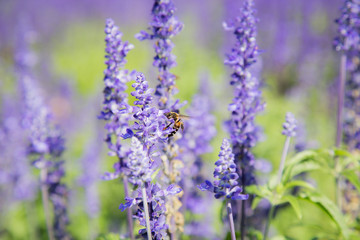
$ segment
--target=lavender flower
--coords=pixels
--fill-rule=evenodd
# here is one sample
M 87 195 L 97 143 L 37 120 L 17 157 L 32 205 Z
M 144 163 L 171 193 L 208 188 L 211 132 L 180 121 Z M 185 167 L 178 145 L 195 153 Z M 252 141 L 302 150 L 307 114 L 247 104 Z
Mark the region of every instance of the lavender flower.
M 207 206 L 211 205 L 214 200 L 215 199 L 204 197 L 192 186 L 204 183 L 204 177 L 201 173 L 204 163 L 201 155 L 213 151 L 210 143 L 217 133 L 215 126 L 215 117 L 210 113 L 213 109 L 211 98 L 212 95 L 209 88 L 209 82 L 206 78 L 202 78 L 200 84 L 199 93 L 194 96 L 191 104 L 186 111 L 186 115 L 190 116 L 190 119 L 186 120 L 185 127 L 182 138 L 178 140 L 181 155 L 180 156 L 184 163 L 180 185 L 184 191 L 181 201 L 187 211 L 191 214 L 211 215 L 208 210 Z M 190 223 L 186 223 L 185 228 L 185 234 L 200 237 L 209 237 L 214 236 L 214 232 L 210 229 L 212 218 L 210 217 L 205 217 L 200 220 L 195 218 Z M 205 232 L 203 227 L 207 227 Z
M 214 193 L 215 198 L 218 199 L 224 197 L 228 199 L 239 200 L 246 200 L 248 197 L 248 195 L 241 194 L 242 188 L 238 184 L 238 180 L 239 176 L 236 171 L 236 165 L 234 161 L 234 154 L 232 153 L 231 146 L 229 140 L 225 139 L 224 138 L 219 155 L 219 160 L 215 164 L 216 166 L 214 172 L 214 177 L 218 179 L 211 183 L 210 181 L 206 181 L 197 187 L 204 192 L 206 190 Z
M 155 95 L 159 97 L 159 101 L 158 104 L 161 109 L 167 109 L 174 111 L 179 109 L 178 102 L 173 100 L 172 96 L 176 94 L 175 82 L 176 76 L 168 71 L 176 65 L 175 57 L 171 52 L 174 45 L 170 39 L 181 31 L 183 24 L 174 17 L 175 7 L 172 0 L 155 0 L 152 10 L 153 19 L 150 23 L 149 29 L 152 33 L 149 33 L 142 31 L 138 34 L 135 37 L 142 41 L 143 40 L 156 40 L 154 46 L 156 55 L 154 59 L 153 65 L 158 68 L 159 74 L 157 79 L 161 82 L 157 85 Z
M 40 174 L 42 195 L 45 215 L 49 237 L 51 239 L 69 239 L 70 237 L 66 230 L 66 226 L 68 223 L 68 219 L 66 209 L 67 189 L 65 185 L 61 184 L 61 180 L 65 173 L 62 166 L 60 158 L 64 150 L 64 140 L 61 135 L 59 130 L 50 123 L 51 115 L 42 98 L 39 86 L 31 74 L 31 69 L 33 62 L 26 60 L 31 53 L 26 47 L 26 40 L 20 37 L 20 47 L 15 59 L 16 68 L 19 80 L 19 84 L 23 99 L 24 111 L 24 115 L 22 125 L 28 135 L 29 145 L 27 151 L 27 157 L 33 161 L 33 165 L 41 170 Z M 53 226 L 50 225 L 49 202 L 49 197 L 53 204 L 54 214 Z
M 338 51 L 343 51 L 348 52 L 353 50 L 358 51 L 360 50 L 360 14 L 359 16 L 360 10 L 360 5 L 358 0 L 345 0 L 344 5 L 341 10 L 342 12 L 341 17 L 335 20 L 338 25 L 338 33 L 339 35 L 335 38 L 334 42 L 335 50 Z
M 295 137 L 297 134 L 297 121 L 292 113 L 288 112 L 286 115 L 286 120 L 284 124 L 283 125 L 283 129 L 282 134 L 289 137 Z
M 159 184 L 148 184 L 146 188 L 147 202 L 146 204 L 149 206 L 150 212 L 150 226 L 153 238 L 154 239 L 159 240 L 164 239 L 167 235 L 166 231 L 169 227 L 165 221 L 166 219 L 165 214 L 166 210 L 165 203 L 168 197 L 180 193 L 182 190 L 174 185 L 171 185 L 164 190 L 163 191 Z M 134 217 L 140 221 L 140 225 L 144 226 L 146 225 L 144 209 L 144 205 L 143 198 L 141 190 L 135 191 L 136 197 L 134 198 L 126 198 L 126 204 L 120 204 L 119 208 L 123 211 L 127 208 L 137 205 L 138 208 Z M 139 233 L 143 238 L 147 237 L 146 229 L 140 229 Z
M 104 72 L 104 81 L 105 87 L 103 92 L 104 94 L 103 108 L 99 118 L 107 121 L 105 128 L 108 132 L 105 140 L 110 151 L 108 155 L 117 156 L 119 160 L 114 166 L 115 173 L 106 173 L 103 179 L 106 180 L 117 179 L 125 166 L 125 158 L 127 154 L 127 149 L 123 148 L 120 142 L 121 137 L 125 134 L 131 117 L 132 109 L 128 104 L 128 95 L 124 92 L 127 88 L 126 83 L 132 79 L 134 72 L 130 73 L 126 70 L 119 70 L 124 66 L 126 62 L 125 58 L 128 53 L 134 46 L 127 42 L 123 42 L 121 38 L 122 34 L 114 24 L 113 20 L 107 18 L 105 30 L 106 35 L 105 39 L 106 43 L 106 56 L 105 54 L 107 68 Z
M 194 96 L 192 102 L 191 106 L 186 110 L 186 114 L 191 117 L 186 122 L 186 127 L 183 136 L 179 141 L 180 146 L 187 149 L 186 151 L 189 152 L 189 151 L 195 156 L 211 152 L 212 148 L 210 144 L 211 140 L 215 137 L 216 133 L 215 122 L 215 117 L 210 113 L 213 109 L 211 101 L 211 97 L 212 95 L 209 89 L 209 82 L 203 79 L 200 83 L 199 93 Z
M 101 138 L 99 133 L 98 136 L 88 144 L 87 148 L 81 160 L 82 166 L 82 175 L 79 181 L 80 185 L 84 187 L 85 193 L 85 208 L 87 213 L 90 218 L 94 218 L 98 216 L 100 205 L 98 194 L 97 186 L 97 182 L 99 178 L 100 174 L 99 169 L 99 161 L 101 157 L 100 155 L 101 151 L 101 146 L 97 141 Z
M 27 148 L 25 139 L 27 137 L 21 127 L 21 121 L 15 109 L 18 109 L 11 103 L 15 103 L 12 96 L 12 100 L 3 98 L 3 114 L 4 112 L 3 120 L 0 124 L 0 184 L 1 194 L 8 202 L 8 204 L 15 201 L 22 200 L 31 200 L 34 198 L 36 191 L 36 185 L 35 180 L 31 173 L 30 165 L 27 158 L 26 151 Z
M 350 150 L 360 149 L 360 126 L 359 122 L 360 114 L 359 108 L 360 104 L 360 98 L 359 94 L 360 84 L 360 64 L 359 51 L 356 55 L 354 51 L 354 53 L 350 59 L 351 61 L 348 65 L 348 70 L 350 71 L 349 78 L 346 84 L 345 107 L 344 132 L 344 141 L 348 146 Z
M 256 62 L 256 58 L 258 54 L 258 48 L 256 44 L 256 28 L 255 24 L 258 20 L 254 17 L 253 0 L 246 0 L 242 11 L 242 15 L 229 24 L 224 24 L 225 29 L 233 32 L 236 38 L 236 42 L 230 53 L 227 57 L 224 63 L 229 66 L 234 70 L 230 84 L 234 87 L 234 97 L 232 102 L 228 108 L 231 113 L 231 117 L 227 124 L 230 134 L 235 156 L 235 161 L 241 168 L 241 177 L 243 186 L 251 184 L 255 182 L 255 178 L 253 174 L 254 170 L 254 157 L 250 150 L 256 143 L 258 138 L 259 130 L 254 121 L 257 113 L 263 110 L 264 106 L 261 100 L 261 92 L 259 89 L 259 81 L 250 72 L 250 67 Z

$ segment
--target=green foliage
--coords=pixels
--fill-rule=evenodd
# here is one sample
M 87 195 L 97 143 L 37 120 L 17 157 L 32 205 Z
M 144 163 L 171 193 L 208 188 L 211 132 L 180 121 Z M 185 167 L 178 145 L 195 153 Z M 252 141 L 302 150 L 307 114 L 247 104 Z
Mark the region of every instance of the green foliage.
M 359 157 L 341 149 L 320 149 L 318 150 L 309 150 L 298 153 L 290 159 L 286 163 L 280 183 L 277 183 L 277 176 L 272 176 L 266 185 L 260 186 L 254 185 L 247 187 L 246 191 L 251 194 L 255 194 L 255 198 L 252 204 L 252 208 L 256 208 L 261 199 L 267 199 L 273 207 L 279 206 L 285 204 L 290 205 L 299 221 L 303 218 L 303 211 L 300 202 L 304 200 L 324 211 L 328 217 L 327 221 L 334 222 L 338 228 L 337 232 L 324 234 L 332 239 L 339 239 L 340 235 L 342 239 L 351 239 L 351 231 L 341 211 L 336 204 L 332 201 L 323 193 L 319 191 L 311 184 L 303 180 L 297 179 L 300 174 L 305 174 L 311 172 L 322 172 L 333 177 L 333 184 L 342 177 L 346 178 L 349 182 L 353 184 L 360 193 L 360 181 L 358 176 L 359 172 Z M 321 236 L 321 231 L 318 236 Z

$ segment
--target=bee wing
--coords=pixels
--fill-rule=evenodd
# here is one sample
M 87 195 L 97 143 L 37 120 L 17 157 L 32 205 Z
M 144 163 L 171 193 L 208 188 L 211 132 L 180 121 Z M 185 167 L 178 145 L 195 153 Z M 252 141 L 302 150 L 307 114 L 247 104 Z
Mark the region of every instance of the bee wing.
M 179 117 L 185 120 L 187 120 L 191 118 L 190 116 L 179 114 Z

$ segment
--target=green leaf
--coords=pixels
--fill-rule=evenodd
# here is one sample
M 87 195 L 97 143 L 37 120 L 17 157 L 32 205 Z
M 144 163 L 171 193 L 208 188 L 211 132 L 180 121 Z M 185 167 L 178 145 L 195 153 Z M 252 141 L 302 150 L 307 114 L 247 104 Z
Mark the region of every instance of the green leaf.
M 102 234 L 97 237 L 96 240 L 120 240 L 120 236 L 118 234 L 112 233 L 108 233 L 110 234 Z
M 352 154 L 347 151 L 343 149 L 335 149 L 334 152 L 335 156 L 340 157 L 352 157 Z
M 302 215 L 299 203 L 297 198 L 293 196 L 289 195 L 287 195 L 282 198 L 282 199 L 290 204 L 294 210 L 298 218 L 298 219 L 302 219 Z
M 307 159 L 314 159 L 317 155 L 318 154 L 314 151 L 312 150 L 305 150 L 295 155 L 295 156 L 288 160 L 286 164 L 287 166 L 294 165 L 298 164 L 298 163 L 303 161 Z
M 283 183 L 287 182 L 295 176 L 300 174 L 301 173 L 318 170 L 327 170 L 327 168 L 325 168 L 318 163 L 311 161 L 306 161 L 299 163 L 295 166 L 294 166 L 290 169 L 285 169 L 286 175 L 284 174 L 285 177 L 282 179 Z
M 252 202 L 251 208 L 254 209 L 256 208 L 259 203 L 262 199 L 261 197 L 255 197 Z
M 294 187 L 301 187 L 305 188 L 309 190 L 315 190 L 315 188 L 310 184 L 304 181 L 300 180 L 296 180 L 292 181 L 288 183 L 284 186 L 285 191 L 286 190 L 290 189 Z
M 360 180 L 356 172 L 354 171 L 343 171 L 342 174 L 345 178 L 349 180 L 356 188 L 359 193 L 360 191 Z
M 300 195 L 300 197 L 308 201 L 317 205 L 325 211 L 335 222 L 338 226 L 341 232 L 345 239 L 348 239 L 349 235 L 349 229 L 345 223 L 345 220 L 341 212 L 333 202 L 324 195 L 319 193 L 309 192 L 305 193 L 307 194 L 304 193 Z
M 257 185 L 249 185 L 251 186 L 247 186 L 246 189 L 246 193 L 250 194 L 254 194 L 258 196 L 262 195 L 260 193 L 260 191 Z

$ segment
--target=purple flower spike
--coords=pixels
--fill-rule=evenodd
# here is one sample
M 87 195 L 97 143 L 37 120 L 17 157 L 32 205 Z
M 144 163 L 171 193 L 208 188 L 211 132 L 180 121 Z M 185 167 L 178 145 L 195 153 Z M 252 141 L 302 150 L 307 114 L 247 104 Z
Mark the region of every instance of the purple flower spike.
M 283 125 L 283 129 L 282 134 L 289 137 L 295 137 L 297 133 L 297 121 L 292 113 L 288 112 L 286 115 L 286 120 L 284 124 Z
M 128 95 L 125 91 L 127 87 L 126 83 L 133 79 L 134 75 L 134 71 L 129 73 L 127 70 L 122 69 L 126 62 L 125 58 L 134 45 L 122 41 L 122 35 L 117 26 L 114 25 L 114 21 L 110 19 L 107 19 L 105 28 L 106 56 L 105 54 L 107 68 L 104 72 L 104 81 L 105 87 L 103 92 L 104 96 L 103 107 L 99 118 L 106 121 L 105 129 L 107 130 L 107 135 L 105 139 L 109 149 L 109 155 L 118 157 L 120 166 L 116 166 L 115 173 L 108 173 L 102 178 L 105 180 L 111 180 L 120 176 L 122 169 L 126 167 L 125 160 L 128 153 L 127 149 L 124 148 L 120 142 L 121 138 L 129 138 L 132 136 L 130 132 L 128 132 L 129 122 L 132 118 L 132 113 L 133 109 L 128 105 Z
M 168 71 L 176 65 L 175 57 L 171 52 L 174 46 L 171 38 L 176 35 L 181 31 L 183 24 L 174 17 L 175 7 L 172 0 L 155 0 L 152 10 L 152 14 L 153 18 L 149 28 L 150 33 L 142 31 L 134 36 L 140 40 L 155 40 L 154 48 L 156 55 L 154 58 L 153 65 L 158 68 L 159 73 L 158 78 L 160 83 L 157 85 L 155 95 L 159 96 L 159 102 L 158 102 L 160 109 L 168 109 L 172 111 L 178 110 L 180 106 L 177 106 L 176 102 L 171 97 L 177 93 L 175 86 L 176 76 Z
M 204 192 L 206 190 L 215 193 L 215 198 L 218 199 L 224 197 L 228 199 L 239 200 L 246 200 L 248 197 L 248 195 L 241 194 L 242 188 L 238 186 L 237 180 L 239 177 L 236 171 L 236 166 L 234 162 L 234 155 L 232 152 L 231 146 L 229 140 L 225 139 L 224 138 L 219 155 L 219 160 L 215 164 L 216 168 L 215 166 L 214 177 L 218 179 L 213 182 L 213 185 L 210 181 L 206 181 L 197 187 Z
M 235 36 L 236 42 L 230 53 L 227 56 L 224 63 L 233 69 L 232 79 L 230 82 L 234 89 L 234 97 L 228 109 L 231 113 L 230 119 L 226 124 L 230 133 L 231 140 L 233 147 L 233 151 L 235 155 L 235 161 L 241 171 L 242 186 L 249 185 L 255 183 L 254 168 L 254 157 L 250 150 L 257 143 L 259 132 L 259 127 L 255 125 L 255 118 L 258 113 L 264 109 L 264 104 L 262 101 L 259 80 L 250 73 L 250 68 L 256 61 L 258 54 L 258 48 L 256 42 L 256 27 L 255 25 L 258 20 L 254 17 L 253 2 L 252 0 L 245 1 L 243 9 L 241 11 L 242 15 L 229 24 L 225 24 L 226 30 L 231 30 Z
M 354 51 L 352 50 L 360 51 L 360 34 L 359 36 L 360 28 L 360 4 L 358 0 L 345 0 L 344 6 L 342 8 L 342 12 L 341 17 L 335 20 L 338 25 L 338 36 L 334 40 L 334 46 L 336 51 Z

